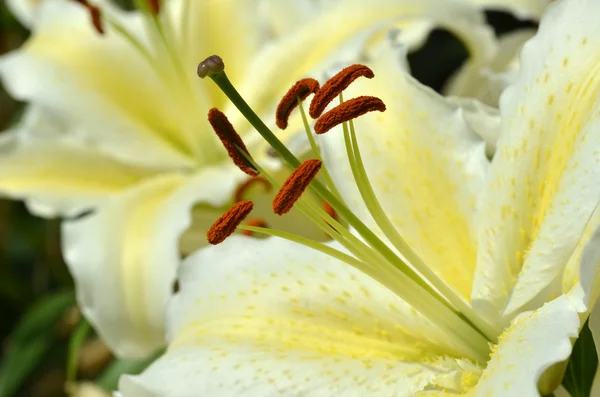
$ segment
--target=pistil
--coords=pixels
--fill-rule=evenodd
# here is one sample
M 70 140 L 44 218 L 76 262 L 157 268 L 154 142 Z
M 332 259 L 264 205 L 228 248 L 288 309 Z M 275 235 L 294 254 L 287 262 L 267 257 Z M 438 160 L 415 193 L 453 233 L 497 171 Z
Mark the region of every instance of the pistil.
M 277 236 L 301 243 L 327 253 L 345 262 L 377 280 L 399 296 L 430 320 L 446 331 L 458 347 L 468 356 L 481 362 L 487 359 L 489 341 L 493 341 L 493 337 L 484 338 L 485 332 L 479 331 L 477 326 L 460 316 L 442 295 L 430 286 L 423 276 L 411 268 L 346 206 L 340 198 L 315 178 L 308 186 L 324 201 L 328 203 L 336 214 L 359 234 L 361 239 L 357 238 L 347 227 L 332 217 L 320 206 L 296 195 L 294 202 L 304 214 L 350 252 L 352 256 L 332 248 L 285 232 L 251 226 L 239 225 L 240 229 Z M 254 112 L 235 89 L 227 77 L 224 69 L 216 72 L 209 71 L 201 77 L 209 76 L 221 89 L 293 171 L 301 166 L 300 162 L 279 140 Z M 252 162 L 255 168 L 277 188 L 277 183 L 256 163 L 245 152 L 240 152 L 248 161 Z M 202 63 L 199 69 L 206 70 L 210 69 Z

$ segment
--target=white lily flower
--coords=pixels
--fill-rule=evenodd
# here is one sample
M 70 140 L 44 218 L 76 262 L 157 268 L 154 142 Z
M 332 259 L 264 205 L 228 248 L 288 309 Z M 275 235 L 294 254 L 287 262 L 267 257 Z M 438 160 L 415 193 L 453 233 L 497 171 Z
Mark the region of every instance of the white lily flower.
M 389 51 L 372 62 L 375 80 L 356 82 L 343 95 L 347 98 L 376 94 L 388 107 L 385 114 L 367 114 L 355 120 L 356 131 L 329 131 L 321 141 L 326 170 L 348 207 L 314 179 L 311 184 L 349 224 L 349 229 L 315 210 L 311 203 L 301 199 L 295 204 L 327 226 L 336 242 L 326 245 L 267 230 L 263 231 L 282 237 L 259 241 L 235 236 L 215 247 L 204 249 L 186 260 L 180 274 L 181 290 L 172 300 L 169 314 L 169 350 L 140 376 L 124 376 L 119 384 L 122 397 L 154 396 L 185 397 L 201 394 L 219 396 L 330 395 L 359 396 L 538 396 L 557 390 L 574 339 L 600 293 L 598 220 L 600 158 L 595 117 L 598 104 L 595 72 L 600 4 L 594 0 L 565 0 L 552 5 L 542 21 L 539 33 L 523 49 L 521 75 L 501 99 L 503 129 L 496 156 L 490 165 L 485 158 L 485 144 L 465 121 L 462 108 L 421 86 L 398 68 L 399 61 Z M 340 110 L 324 121 L 353 116 Z M 304 164 L 295 171 L 310 181 Z M 284 187 L 286 200 L 299 190 Z M 220 223 L 214 231 L 229 230 Z
M 190 223 L 189 210 L 195 203 L 199 219 L 211 219 L 233 200 L 233 193 L 247 177 L 232 166 L 206 120 L 206 109 L 225 106 L 224 96 L 214 88 L 198 82 L 195 72 L 198 60 L 217 52 L 229 60 L 228 73 L 261 114 L 272 114 L 280 91 L 298 78 L 335 62 L 347 62 L 380 31 L 391 24 L 431 18 L 441 20 L 468 44 L 474 56 L 486 57 L 491 34 L 481 15 L 470 7 L 445 1 L 443 13 L 438 0 L 427 0 L 415 5 L 412 1 L 378 0 L 367 3 L 356 0 L 343 0 L 314 14 L 303 24 L 278 32 L 273 21 L 291 16 L 273 11 L 266 16 L 255 0 L 174 0 L 164 3 L 164 9 L 154 16 L 143 0 L 136 2 L 144 12 L 125 13 L 104 1 L 97 2 L 102 17 L 93 3 L 87 7 L 95 13 L 95 24 L 106 31 L 102 37 L 93 30 L 87 10 L 72 0 L 45 1 L 38 9 L 31 39 L 21 49 L 0 59 L 0 68 L 6 88 L 17 98 L 27 102 L 63 127 L 49 139 L 19 130 L 11 150 L 0 158 L 0 192 L 24 201 L 39 215 L 79 215 L 90 209 L 91 214 L 63 223 L 63 254 L 74 276 L 81 308 L 112 349 L 120 356 L 141 356 L 164 344 L 164 308 L 173 286 L 179 261 L 178 238 Z M 263 154 L 264 145 L 241 116 L 228 110 L 234 124 L 252 150 Z M 266 161 L 264 154 L 257 161 Z

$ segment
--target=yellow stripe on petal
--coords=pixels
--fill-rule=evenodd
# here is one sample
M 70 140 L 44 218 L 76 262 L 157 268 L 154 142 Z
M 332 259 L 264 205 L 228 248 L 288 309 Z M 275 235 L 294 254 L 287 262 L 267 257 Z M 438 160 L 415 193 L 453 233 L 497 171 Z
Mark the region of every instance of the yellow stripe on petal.
M 300 245 L 276 238 L 260 240 L 233 235 L 222 244 L 203 249 L 187 259 L 180 270 L 180 291 L 172 300 L 169 322 L 170 345 L 165 356 L 141 377 L 124 379 L 120 389 L 126 396 L 143 386 L 157 395 L 183 396 L 187 390 L 206 395 L 246 395 L 250 396 L 287 395 L 380 395 L 409 396 L 428 387 L 442 387 L 459 392 L 464 391 L 461 377 L 468 372 L 478 376 L 479 370 L 473 363 L 456 357 L 444 335 L 392 293 L 373 280 L 330 257 Z M 178 387 L 185 378 L 185 388 Z
M 35 198 L 38 202 L 51 201 L 57 206 L 66 209 L 70 207 L 78 207 L 98 203 L 108 195 L 116 193 L 144 179 L 155 175 L 153 171 L 124 164 L 94 150 L 50 144 L 21 145 L 0 158 L 0 191 L 12 197 L 24 199 Z
M 63 226 L 63 251 L 78 288 L 78 301 L 87 317 L 117 355 L 125 357 L 145 357 L 155 349 L 164 345 L 164 327 L 166 304 L 172 292 L 180 257 L 178 246 L 179 237 L 190 224 L 192 206 L 198 202 L 219 204 L 213 200 L 226 200 L 235 188 L 237 182 L 235 177 L 226 178 L 234 171 L 231 167 L 221 170 L 207 170 L 191 177 L 178 174 L 163 174 L 135 186 L 110 200 L 90 215 L 78 220 L 65 222 Z
M 587 223 L 600 198 L 600 186 L 596 182 L 600 176 L 600 153 L 597 143 L 600 137 L 597 97 L 600 91 L 600 27 L 592 16 L 600 12 L 600 3 L 593 1 L 566 1 L 552 3 L 543 19 L 538 34 L 525 45 L 521 58 L 521 71 L 518 80 L 508 88 L 501 100 L 501 112 L 504 122 L 496 156 L 493 161 L 480 224 L 478 268 L 472 296 L 479 309 L 500 321 L 507 321 L 521 309 L 534 309 L 562 292 L 562 276 L 567 264 L 580 243 Z M 578 21 L 578 30 L 573 30 L 573 20 Z M 573 281 L 572 264 L 569 277 Z

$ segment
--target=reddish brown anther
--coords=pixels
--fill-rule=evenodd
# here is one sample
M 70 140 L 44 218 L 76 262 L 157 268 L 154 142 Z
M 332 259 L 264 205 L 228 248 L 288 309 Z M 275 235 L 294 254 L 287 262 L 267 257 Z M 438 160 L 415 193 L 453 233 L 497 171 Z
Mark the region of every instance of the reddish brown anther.
M 335 220 L 337 219 L 337 214 L 335 210 L 328 202 L 324 201 L 323 200 L 322 205 L 323 209 L 327 214 L 328 215 Z
M 316 176 L 321 167 L 322 163 L 320 160 L 314 159 L 304 161 L 297 169 L 296 168 L 284 183 L 274 199 L 272 204 L 274 212 L 279 215 L 282 215 L 290 211 L 295 203 L 301 196 L 305 190 Z
M 248 226 L 265 228 L 269 226 L 268 225 L 264 219 L 260 218 L 254 218 L 249 220 L 246 224 Z M 253 236 L 254 232 L 250 230 L 243 230 L 243 234 L 247 236 Z
M 366 113 L 373 111 L 378 111 L 382 112 L 386 110 L 386 107 L 382 100 L 378 98 L 369 96 L 361 96 L 344 102 L 326 113 L 318 119 L 314 126 L 315 134 L 322 134 L 328 131 L 332 128 L 342 123 L 358 117 Z
M 210 244 L 216 245 L 222 242 L 229 237 L 250 213 L 253 208 L 253 202 L 246 200 L 235 204 L 212 225 L 207 234 L 207 239 Z
M 244 143 L 227 118 L 222 112 L 215 108 L 209 109 L 208 118 L 209 122 L 224 146 L 235 165 L 248 175 L 253 176 L 257 176 L 259 173 L 248 159 L 244 155 L 251 157 Z
M 73 0 L 77 3 L 80 4 L 86 8 L 90 16 L 91 22 L 95 30 L 101 35 L 105 34 L 104 26 L 102 20 L 102 14 L 101 9 L 97 6 L 90 4 L 88 0 Z
M 315 79 L 309 78 L 305 78 L 295 83 L 282 98 L 276 110 L 276 124 L 281 129 L 286 129 L 288 125 L 288 120 L 293 110 L 298 104 L 298 98 L 302 101 L 306 99 L 311 93 L 316 93 L 319 89 L 319 83 Z
M 309 110 L 310 116 L 314 119 L 320 117 L 323 112 L 332 100 L 338 96 L 355 80 L 360 77 L 374 78 L 374 74 L 372 70 L 366 66 L 357 64 L 345 68 L 330 79 L 322 86 L 312 99 Z
M 257 184 L 261 184 L 266 192 L 270 191 L 272 187 L 271 183 L 261 176 L 257 176 L 248 179 L 244 182 L 239 185 L 236 190 L 234 194 L 234 198 L 235 202 L 239 202 L 245 199 L 246 192 L 253 186 Z
M 160 11 L 160 0 L 148 0 L 148 5 L 150 13 L 151 13 L 154 15 L 158 15 Z
M 104 35 L 105 32 L 104 27 L 102 21 L 102 13 L 99 7 L 92 5 L 91 4 L 88 8 L 90 15 L 92 23 L 95 29 L 100 35 Z

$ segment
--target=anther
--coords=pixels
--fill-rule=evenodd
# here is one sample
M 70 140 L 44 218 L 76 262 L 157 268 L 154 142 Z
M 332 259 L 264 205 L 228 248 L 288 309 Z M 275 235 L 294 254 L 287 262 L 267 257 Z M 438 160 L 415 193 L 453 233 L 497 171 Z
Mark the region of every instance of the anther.
M 244 143 L 224 114 L 216 108 L 212 108 L 208 113 L 208 120 L 211 125 L 224 146 L 235 165 L 248 175 L 253 176 L 257 176 L 259 173 L 241 151 L 242 151 L 249 157 L 251 157 Z
M 276 124 L 281 129 L 286 129 L 288 125 L 288 120 L 293 110 L 298 104 L 298 98 L 302 101 L 306 99 L 310 94 L 315 93 L 319 90 L 319 83 L 315 79 L 309 78 L 305 78 L 295 83 L 282 98 L 276 110 Z
M 223 72 L 225 67 L 224 63 L 221 57 L 216 55 L 212 55 L 207 58 L 199 64 L 197 69 L 197 73 L 200 78 L 204 78 L 212 74 L 218 74 Z
M 323 201 L 322 204 L 323 209 L 327 214 L 328 215 L 335 220 L 337 219 L 337 214 L 335 210 L 327 201 Z
M 235 204 L 212 225 L 207 234 L 207 239 L 209 243 L 215 245 L 219 244 L 229 237 L 250 213 L 253 208 L 253 202 L 246 200 Z
M 154 15 L 158 15 L 160 11 L 160 0 L 148 0 L 148 4 L 150 13 Z
M 355 80 L 360 77 L 373 78 L 374 74 L 372 70 L 366 66 L 362 65 L 356 64 L 345 68 L 327 81 L 315 95 L 311 101 L 309 111 L 309 115 L 314 119 L 318 118 L 323 112 L 332 100 L 338 96 Z
M 316 176 L 322 165 L 322 161 L 315 159 L 305 160 L 297 169 L 295 169 L 285 182 L 277 194 L 273 201 L 273 209 L 276 214 L 282 215 L 290 211 L 295 203 L 301 196 L 305 190 Z
M 240 184 L 237 188 L 234 194 L 234 198 L 235 202 L 243 201 L 248 189 L 257 184 L 261 184 L 266 192 L 270 191 L 272 187 L 271 183 L 265 178 L 261 176 L 256 176 L 246 180 L 246 181 Z
M 249 220 L 246 224 L 248 226 L 265 228 L 269 226 L 268 225 L 264 219 L 260 218 L 254 218 Z M 247 236 L 253 236 L 254 232 L 250 230 L 243 230 L 243 234 Z
M 332 128 L 342 123 L 358 117 L 366 113 L 373 111 L 378 111 L 382 112 L 386 110 L 386 107 L 382 100 L 378 98 L 369 96 L 360 96 L 346 101 L 327 112 L 317 120 L 314 126 L 315 134 L 322 134 L 328 131 Z
M 92 25 L 98 34 L 102 35 L 105 33 L 104 28 L 102 21 L 102 13 L 100 8 L 96 5 L 90 4 L 88 0 L 74 0 L 75 2 L 80 4 L 86 8 L 90 16 Z

